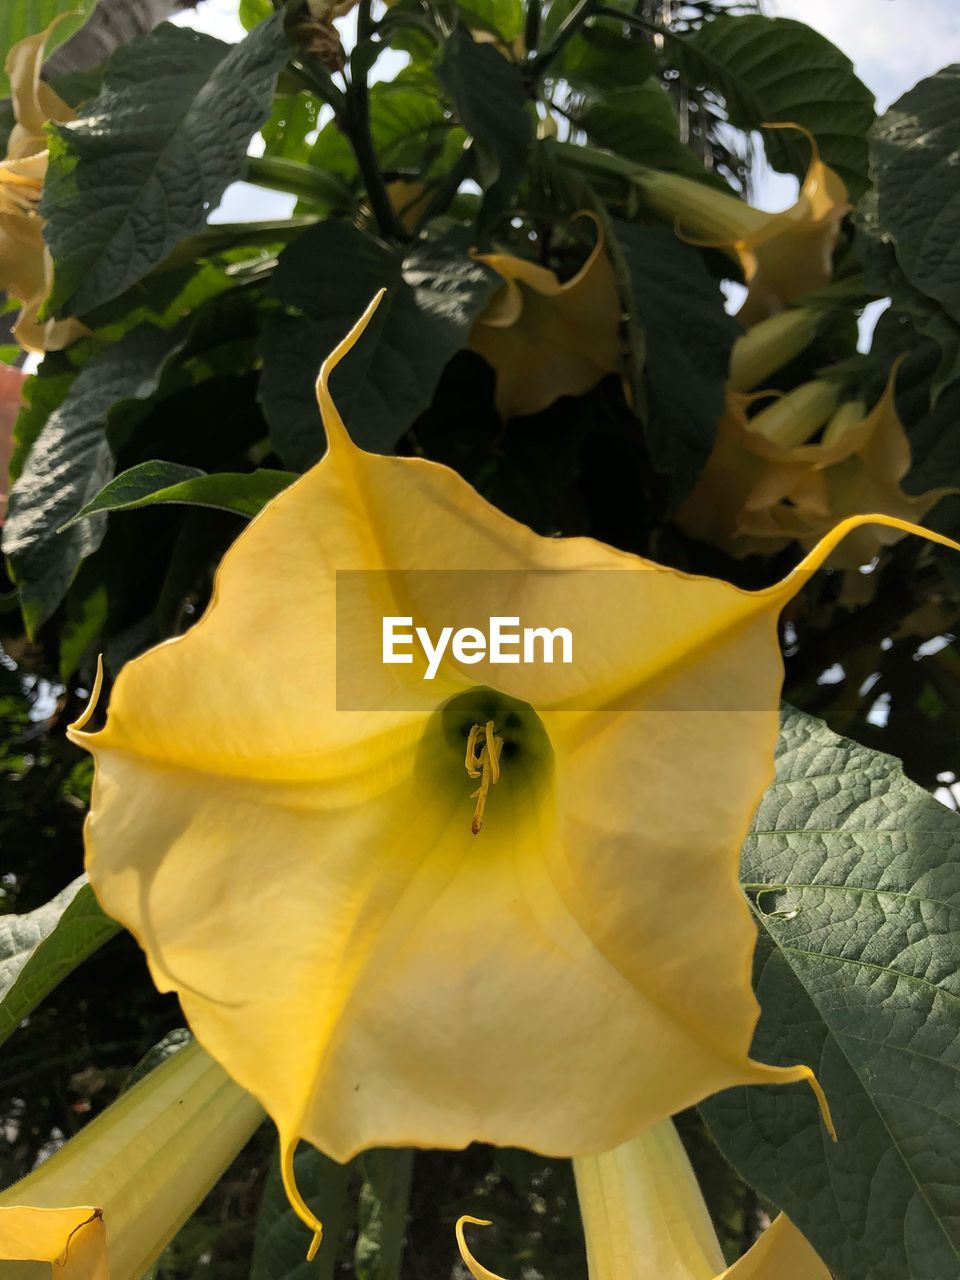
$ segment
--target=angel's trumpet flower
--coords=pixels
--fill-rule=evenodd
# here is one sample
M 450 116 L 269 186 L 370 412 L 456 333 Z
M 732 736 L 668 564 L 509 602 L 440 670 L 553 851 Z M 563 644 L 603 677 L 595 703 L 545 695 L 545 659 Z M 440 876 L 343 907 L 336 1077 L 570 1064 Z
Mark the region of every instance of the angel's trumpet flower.
M 646 170 L 637 180 L 651 206 L 674 222 L 680 236 L 727 250 L 740 264 L 748 292 L 738 318 L 747 327 L 782 310 L 790 301 L 828 286 L 832 277 L 832 257 L 843 219 L 851 209 L 847 189 L 839 175 L 821 160 L 814 136 L 795 124 L 777 123 L 763 127 L 800 129 L 811 145 L 811 160 L 796 203 L 780 213 L 768 213 L 754 208 L 738 198 L 682 176 Z
M 48 142 L 43 130 L 46 122 L 68 123 L 76 114 L 40 77 L 47 39 L 55 26 L 69 14 L 60 15 L 44 32 L 25 38 L 11 48 L 5 66 L 11 85 L 11 102 L 16 123 L 10 133 L 5 159 L 0 162 L 0 288 L 23 304 L 14 329 L 15 339 L 27 350 L 39 352 L 64 348 L 87 331 L 76 320 L 41 321 L 38 316 L 52 284 L 52 260 L 43 239 L 43 222 L 38 210 L 48 163 Z
M 564 395 L 582 395 L 619 367 L 621 306 L 613 266 L 607 252 L 602 224 L 590 213 L 597 228 L 597 240 L 585 264 L 573 278 L 561 284 L 554 271 L 509 254 L 476 254 L 478 258 L 505 280 L 475 324 L 468 344 L 492 366 L 496 374 L 495 403 L 503 419 L 539 413 Z
M 691 1166 L 671 1120 L 654 1126 L 636 1139 L 603 1155 L 575 1159 L 574 1168 L 586 1245 L 589 1280 L 830 1280 L 829 1272 L 806 1239 L 787 1218 L 781 1214 L 743 1257 L 727 1268 Z M 466 1242 L 465 1225 L 490 1225 L 483 1220 L 465 1216 L 457 1225 L 457 1239 L 462 1259 L 475 1280 L 501 1280 L 477 1260 Z
M 738 1083 L 813 1080 L 808 1067 L 771 1068 L 748 1057 L 758 1011 L 749 976 L 757 930 L 737 882 L 740 848 L 761 793 L 772 778 L 782 676 L 777 615 L 844 535 L 873 517 L 847 521 L 782 582 L 756 594 L 666 568 L 587 539 L 542 538 L 489 505 L 456 473 L 427 460 L 372 455 L 354 446 L 327 389 L 330 373 L 361 335 L 375 303 L 321 369 L 319 396 L 329 453 L 265 509 L 225 555 L 209 611 L 190 631 L 127 664 L 115 682 L 104 729 L 85 731 L 94 703 L 70 732 L 97 760 L 86 839 L 88 874 L 105 909 L 138 937 L 160 989 L 177 991 L 197 1038 L 276 1119 L 288 1192 L 306 1222 L 317 1225 L 293 1186 L 293 1148 L 304 1137 L 341 1162 L 371 1145 L 462 1146 L 476 1139 L 564 1156 L 610 1149 L 702 1097 Z M 523 618 L 534 644 L 494 662 L 479 626 Z M 546 661 L 544 630 L 570 631 L 572 660 Z M 411 650 L 414 630 L 436 658 L 428 671 Z
M 35 1272 L 30 1264 L 50 1262 L 51 1276 L 67 1280 L 140 1280 L 263 1120 L 262 1109 L 195 1043 L 180 1049 L 136 1084 L 28 1176 L 0 1194 L 0 1270 L 8 1280 L 25 1280 Z
M 699 481 L 677 515 L 677 522 L 688 534 L 736 556 L 776 553 L 794 542 L 809 550 L 837 524 L 861 513 L 874 512 L 912 523 L 921 520 L 950 490 L 936 489 L 916 496 L 905 493 L 901 483 L 912 465 L 909 443 L 895 406 L 895 366 L 883 394 L 870 412 L 860 400 L 839 403 L 839 388 L 824 379 L 806 383 L 750 418 L 746 411 L 755 397 L 730 391 L 713 450 Z M 830 567 L 852 569 L 870 561 L 882 549 L 904 536 L 899 524 L 863 526 L 832 553 Z

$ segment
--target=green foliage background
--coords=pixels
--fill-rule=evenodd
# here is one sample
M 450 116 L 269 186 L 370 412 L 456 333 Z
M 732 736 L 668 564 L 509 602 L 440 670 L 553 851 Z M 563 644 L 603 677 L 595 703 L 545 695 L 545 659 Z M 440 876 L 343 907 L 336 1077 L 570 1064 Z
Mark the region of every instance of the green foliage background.
M 366 340 L 366 364 L 346 362 L 333 388 L 353 436 L 365 449 L 431 457 L 455 468 L 495 505 L 544 534 L 586 534 L 678 567 L 759 588 L 791 569 L 799 549 L 736 561 L 684 536 L 670 519 L 709 457 L 724 399 L 730 348 L 739 331 L 719 287 L 738 273 L 726 255 L 688 243 L 646 206 L 634 175 L 645 165 L 748 196 L 757 129 L 770 120 L 806 125 L 857 201 L 833 259 L 839 290 L 811 347 L 776 376 L 784 391 L 823 371 L 872 403 L 901 355 L 897 402 L 914 454 L 908 490 L 957 486 L 960 472 L 960 297 L 957 286 L 960 172 L 952 162 L 960 83 L 956 66 L 923 81 L 880 119 L 845 55 L 811 28 L 737 4 L 670 5 L 591 0 L 397 0 L 388 9 L 360 0 L 356 44 L 345 52 L 330 24 L 309 19 L 302 4 L 241 0 L 248 38 L 235 47 L 168 25 L 118 51 L 76 104 L 78 123 L 53 130 L 43 211 L 57 272 L 50 313 L 81 315 L 90 336 L 42 360 L 17 423 L 4 542 L 8 575 L 1 609 L 0 1039 L 28 1019 L 2 1048 L 0 1177 L 6 1185 L 108 1102 L 146 1051 L 181 1021 L 175 1002 L 154 992 L 136 946 L 104 920 L 78 877 L 90 765 L 62 736 L 86 698 L 100 652 L 110 681 L 126 660 L 190 626 L 206 605 L 217 561 L 248 518 L 325 449 L 312 389 L 319 362 L 381 286 L 389 291 Z M 959 771 L 958 565 L 912 538 L 884 554 L 868 574 L 820 574 L 791 607 L 782 631 L 788 701 L 776 783 L 763 803 L 744 856 L 744 882 L 760 923 L 758 1056 L 814 1062 L 833 1102 L 843 1142 L 825 1149 L 812 1101 L 794 1091 L 739 1091 L 679 1119 L 730 1259 L 755 1239 L 767 1208 L 784 1206 L 844 1280 L 946 1280 L 959 1271 L 957 820 L 927 794 Z M 300 1152 L 300 1179 L 330 1222 L 322 1271 L 432 1279 L 451 1274 L 454 1219 L 464 1211 L 491 1218 L 483 1259 L 502 1274 L 586 1274 L 570 1166 L 518 1152 L 474 1148 L 462 1153 L 371 1154 L 344 1171 L 313 1151 Z M 470 249 L 516 253 L 571 279 L 590 251 L 579 209 L 602 218 L 627 306 L 633 397 L 616 375 L 531 417 L 502 423 L 494 407 L 492 370 L 466 343 L 497 282 Z M 262 1131 L 160 1262 L 159 1276 L 303 1276 L 302 1235 L 278 1189 L 270 1134 Z M 297 196 L 296 216 L 281 222 L 207 225 L 227 185 L 241 178 Z M 776 169 L 803 176 L 809 148 L 787 132 L 768 132 L 762 144 Z M 856 309 L 873 297 L 892 298 L 867 353 L 856 352 Z M 0 20 L 4 49 L 61 6 L 32 4 Z M 385 47 L 404 52 L 407 64 L 389 80 L 370 75 Z M 960 498 L 937 506 L 929 523 L 957 535 Z M 409 209 L 390 200 L 399 181 L 423 187 Z

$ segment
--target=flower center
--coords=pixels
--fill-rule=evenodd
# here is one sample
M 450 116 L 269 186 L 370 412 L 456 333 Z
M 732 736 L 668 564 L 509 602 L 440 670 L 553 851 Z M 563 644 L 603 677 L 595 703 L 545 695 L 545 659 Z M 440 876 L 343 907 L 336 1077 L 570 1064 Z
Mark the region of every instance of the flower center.
M 480 832 L 489 789 L 499 781 L 500 773 L 499 761 L 503 746 L 503 738 L 494 734 L 494 720 L 488 720 L 484 726 L 474 723 L 469 732 L 465 757 L 465 765 L 468 776 L 473 779 L 481 778 L 480 787 L 469 797 L 477 801 L 471 826 L 474 836 Z
M 433 732 L 428 732 L 427 739 L 437 742 L 436 729 L 443 746 L 436 763 L 444 775 L 443 790 L 455 785 L 461 797 L 464 767 L 469 778 L 480 783 L 470 795 L 475 804 L 470 828 L 474 836 L 491 824 L 500 832 L 511 829 L 552 775 L 553 753 L 545 727 L 533 708 L 526 703 L 483 685 L 456 695 L 437 709 Z M 487 814 L 492 790 L 496 786 L 498 795 Z

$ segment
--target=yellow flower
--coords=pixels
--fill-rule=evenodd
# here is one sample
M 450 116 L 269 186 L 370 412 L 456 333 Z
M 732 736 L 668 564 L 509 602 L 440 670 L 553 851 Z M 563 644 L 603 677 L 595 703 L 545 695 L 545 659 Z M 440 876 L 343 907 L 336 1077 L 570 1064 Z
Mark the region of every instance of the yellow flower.
M 456 473 L 429 461 L 367 454 L 353 445 L 327 389 L 329 375 L 366 326 L 374 304 L 322 368 L 318 394 L 329 443 L 327 456 L 260 513 L 223 559 L 211 607 L 196 627 L 125 666 L 114 686 L 105 729 L 88 734 L 85 715 L 70 734 L 96 756 L 96 783 L 86 834 L 88 874 L 105 909 L 138 937 L 160 989 L 177 991 L 195 1035 L 277 1121 L 288 1191 L 306 1222 L 315 1223 L 292 1184 L 292 1151 L 302 1137 L 341 1162 L 370 1145 L 459 1147 L 477 1139 L 561 1156 L 607 1150 L 700 1098 L 736 1083 L 811 1080 L 807 1067 L 771 1068 L 747 1056 L 758 1010 L 749 979 L 756 929 L 737 883 L 738 854 L 756 803 L 772 776 L 782 674 L 776 616 L 857 519 L 835 531 L 785 582 L 759 593 L 675 572 L 587 539 L 544 539 L 488 505 Z M 571 629 L 575 662 L 501 665 L 448 651 L 430 681 L 421 666 L 382 663 L 383 618 L 414 619 L 434 644 L 442 626 L 476 625 L 508 612 L 530 625 Z
M 728 393 L 726 413 L 720 423 L 713 451 L 696 487 L 677 515 L 677 522 L 689 535 L 714 544 L 734 556 L 775 553 L 794 542 L 809 550 L 837 523 L 855 515 L 872 512 L 918 523 L 949 490 L 939 489 L 915 496 L 907 495 L 900 486 L 911 465 L 910 445 L 895 406 L 895 365 L 881 398 L 869 413 L 860 401 L 848 401 L 837 407 L 838 390 L 835 384 L 821 380 L 804 384 L 752 418 L 746 415 L 754 396 Z M 892 545 L 904 535 L 900 526 L 860 527 L 830 558 L 831 567 L 852 569 L 871 560 L 882 547 Z
M 538 413 L 565 395 L 582 395 L 619 367 L 621 306 L 613 267 L 605 248 L 602 224 L 590 213 L 597 226 L 597 241 L 585 264 L 571 280 L 561 284 L 553 271 L 516 256 L 501 254 L 476 254 L 476 258 L 493 269 L 505 281 L 476 322 L 468 346 L 483 356 L 496 372 L 496 407 L 504 419 Z
M 830 1280 L 830 1273 L 806 1239 L 784 1215 L 780 1215 L 743 1257 L 727 1268 L 692 1169 L 672 1123 L 668 1120 L 650 1128 L 640 1137 L 603 1155 L 575 1159 L 574 1169 L 586 1244 L 589 1280 Z M 475 1259 L 465 1240 L 465 1225 L 489 1226 L 487 1221 L 467 1216 L 458 1221 L 456 1235 L 462 1258 L 475 1280 L 501 1280 Z
M 16 122 L 11 132 L 5 159 L 0 162 L 0 287 L 23 304 L 13 334 L 23 348 L 38 352 L 63 349 L 87 331 L 75 320 L 41 322 L 38 317 L 52 284 L 53 264 L 43 238 L 43 223 L 38 210 L 48 163 L 47 141 L 43 128 L 48 121 L 66 123 L 76 115 L 40 77 L 46 42 L 53 28 L 70 14 L 63 14 L 43 32 L 20 41 L 9 52 L 5 66 L 11 85 L 11 99 Z
M 803 295 L 824 288 L 832 279 L 832 256 L 844 216 L 851 210 L 847 189 L 839 175 L 821 160 L 814 136 L 798 125 L 777 123 L 763 127 L 801 129 L 812 147 L 810 163 L 796 203 L 780 213 L 768 213 L 754 208 L 732 195 L 719 192 L 686 177 L 649 171 L 637 179 L 652 207 L 675 221 L 680 235 L 703 238 L 700 242 L 727 249 L 739 262 L 749 291 L 738 316 L 746 328 L 780 311 L 787 303 Z
M 140 1280 L 262 1121 L 263 1111 L 197 1044 L 182 1048 L 129 1090 L 31 1174 L 0 1195 L 0 1254 L 4 1275 L 17 1276 L 10 1262 L 50 1262 L 52 1275 L 68 1280 Z

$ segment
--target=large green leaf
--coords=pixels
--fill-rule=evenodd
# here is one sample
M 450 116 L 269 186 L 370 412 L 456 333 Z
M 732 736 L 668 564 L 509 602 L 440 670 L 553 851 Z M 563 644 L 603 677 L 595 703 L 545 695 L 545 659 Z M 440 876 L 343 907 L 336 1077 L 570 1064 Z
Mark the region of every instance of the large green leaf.
M 358 1231 L 354 1257 L 355 1280 L 399 1280 L 406 1232 L 406 1220 L 409 1207 L 414 1153 L 410 1150 L 381 1148 L 365 1152 L 356 1160 L 363 1178 L 358 1199 Z
M 722 94 L 731 123 L 744 130 L 753 130 L 768 122 L 789 122 L 804 126 L 815 135 L 823 159 L 843 177 L 854 200 L 869 186 L 866 134 L 875 117 L 873 96 L 855 74 L 850 59 L 814 29 L 796 20 L 755 15 L 719 16 L 687 36 L 670 40 L 669 53 L 688 80 L 704 84 Z M 768 130 L 764 137 L 766 153 L 776 168 L 802 176 L 809 160 L 809 148 L 802 136 Z
M 468 256 L 469 235 L 457 229 L 437 240 L 418 244 L 403 255 L 344 223 L 325 222 L 306 232 L 281 255 L 272 287 L 286 310 L 268 319 L 262 338 L 263 371 L 261 398 L 277 451 L 287 466 L 302 469 L 316 461 L 323 452 L 324 441 L 314 389 L 319 368 L 327 353 L 340 341 L 380 287 L 388 290 L 359 345 L 334 374 L 331 387 L 352 435 L 363 448 L 389 452 L 429 402 L 445 365 L 466 343 L 474 319 L 498 283 L 492 272 Z
M 657 76 L 651 76 L 634 86 L 609 91 L 594 99 L 588 99 L 586 107 L 578 114 L 577 121 L 594 142 L 632 160 L 660 169 L 682 172 L 695 177 L 706 177 L 706 170 L 692 150 L 681 142 L 678 119 L 670 97 Z
M 956 233 L 960 214 L 960 167 L 957 162 L 957 121 L 960 110 L 960 64 L 950 66 L 924 80 L 896 101 L 875 125 L 870 134 L 871 169 L 877 192 L 877 215 L 881 233 L 891 236 L 896 243 L 898 260 L 912 286 L 940 303 L 955 321 L 960 321 L 960 239 Z
M 701 252 L 662 227 L 643 227 L 619 221 L 614 223 L 614 251 L 623 261 L 626 289 L 630 296 L 629 317 L 634 347 L 643 351 L 642 379 L 638 384 L 639 396 L 646 400 L 634 405 L 644 423 L 648 446 L 656 469 L 667 476 L 672 501 L 677 504 L 689 493 L 710 453 L 725 403 L 725 390 L 732 344 L 743 330 L 726 312 L 718 281 L 707 270 Z
M 133 401 L 146 401 L 156 392 L 167 361 L 185 345 L 186 335 L 142 325 L 86 364 L 36 437 L 10 494 L 8 515 L 3 530 L 3 552 L 8 556 L 19 590 L 24 619 L 33 634 L 59 605 L 81 561 L 100 545 L 105 529 L 105 517 L 95 517 L 60 534 L 59 529 L 96 496 L 113 475 L 114 457 L 106 431 L 108 419 Z
M 57 312 L 81 314 L 114 297 L 144 276 L 185 238 L 201 229 L 229 183 L 244 177 L 249 139 L 270 113 L 276 76 L 290 56 L 281 13 L 276 13 L 235 47 L 189 30 L 167 24 L 119 49 L 111 60 L 102 90 L 76 122 L 56 130 L 51 139 L 51 165 L 46 179 L 43 211 L 48 220 L 46 234 L 57 263 L 51 308 Z
M 23 1020 L 63 978 L 119 931 L 120 926 L 102 912 L 85 877 L 79 877 L 43 906 L 25 914 L 0 916 L 0 1045 L 12 1034 Z
M 263 506 L 297 478 L 294 473 L 262 469 L 249 473 L 207 473 L 191 466 L 161 461 L 149 461 L 134 466 L 111 481 L 67 523 L 67 527 L 96 514 L 133 510 L 155 505 L 182 504 L 205 506 L 251 517 L 259 512 Z
M 719 1095 L 702 1108 L 723 1152 L 754 1186 L 786 1210 L 840 1280 L 935 1280 L 960 1273 L 960 818 L 904 777 L 898 761 L 837 736 L 818 720 L 791 710 L 783 718 L 775 781 L 762 800 L 743 854 L 742 881 L 753 902 L 761 937 L 754 978 L 763 1010 L 752 1053 L 763 1061 L 810 1063 L 830 1101 L 839 1141 L 830 1143 L 809 1092 L 795 1087 L 737 1089 Z
M 51 34 L 46 46 L 48 54 L 77 30 L 93 7 L 93 0 L 9 0 L 0 5 L 0 99 L 10 93 L 9 79 L 4 68 L 7 55 L 14 44 L 28 36 L 45 31 L 51 23 L 62 15 L 66 15 Z
M 527 96 L 520 68 L 489 44 L 476 41 L 466 28 L 460 24 L 446 41 L 437 64 L 437 75 L 453 101 L 459 120 L 474 140 L 478 155 L 478 178 L 486 193 L 482 216 L 488 224 L 505 209 L 525 174 L 528 154 L 533 141 L 533 118 L 527 108 Z
M 274 1162 L 265 1185 L 258 1218 L 249 1280 L 332 1280 L 337 1273 L 338 1242 L 349 1220 L 347 1192 L 355 1167 L 337 1163 L 316 1149 L 305 1145 L 294 1156 L 294 1172 L 300 1191 L 324 1223 L 324 1237 L 316 1260 L 308 1263 L 305 1256 L 310 1234 L 291 1207 L 281 1181 L 279 1163 Z

